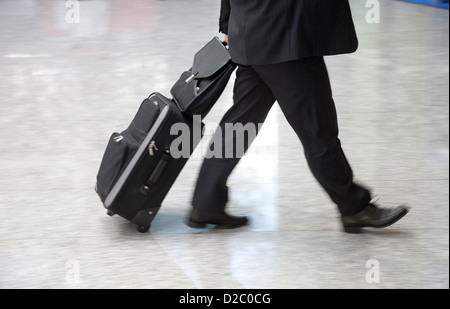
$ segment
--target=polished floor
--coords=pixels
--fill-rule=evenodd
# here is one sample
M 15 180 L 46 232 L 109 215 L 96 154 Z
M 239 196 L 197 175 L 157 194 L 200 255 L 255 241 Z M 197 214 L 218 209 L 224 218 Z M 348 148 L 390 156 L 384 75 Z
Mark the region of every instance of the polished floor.
M 402 220 L 390 228 L 351 235 L 342 232 L 336 208 L 318 185 L 307 167 L 300 143 L 278 108 L 274 107 L 267 122 L 248 155 L 242 160 L 229 182 L 231 197 L 229 212 L 250 215 L 251 225 L 237 230 L 191 229 L 182 223 L 189 207 L 204 148 L 221 116 L 232 103 L 232 81 L 206 120 L 207 135 L 179 177 L 154 221 L 149 234 L 138 233 L 134 225 L 118 217 L 108 217 L 94 189 L 95 179 L 107 140 L 112 132 L 126 129 L 142 100 L 155 90 L 169 96 L 171 87 L 183 70 L 190 67 L 194 53 L 218 32 L 219 1 L 209 0 L 72 1 L 0 0 L 0 289 L 50 288 L 245 289 L 329 289 L 333 288 L 376 289 L 449 289 L 449 10 L 390 0 L 379 0 L 379 11 L 360 0 L 351 1 L 361 47 L 355 54 L 327 58 L 341 129 L 343 147 L 355 173 L 356 180 L 370 187 L 381 205 L 390 206 L 405 203 L 411 206 L 411 212 Z

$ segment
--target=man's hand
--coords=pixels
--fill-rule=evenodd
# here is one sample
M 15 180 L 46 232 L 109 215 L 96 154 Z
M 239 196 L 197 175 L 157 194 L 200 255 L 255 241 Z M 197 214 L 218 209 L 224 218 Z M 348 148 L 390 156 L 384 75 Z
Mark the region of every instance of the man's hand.
M 227 44 L 228 45 L 229 44 L 228 35 L 225 35 L 224 40 Z

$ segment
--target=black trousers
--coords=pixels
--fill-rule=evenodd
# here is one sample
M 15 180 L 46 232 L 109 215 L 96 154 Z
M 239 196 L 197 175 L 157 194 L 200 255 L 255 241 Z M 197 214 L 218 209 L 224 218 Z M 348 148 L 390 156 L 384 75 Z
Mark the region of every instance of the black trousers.
M 236 148 L 236 136 L 228 141 L 225 137 L 226 124 L 242 123 L 242 125 L 263 123 L 273 105 L 277 100 L 283 113 L 301 141 L 308 164 L 314 176 L 336 205 L 342 215 L 352 215 L 357 213 L 367 206 L 371 199 L 370 191 L 355 183 L 353 179 L 353 173 L 341 147 L 336 110 L 332 95 L 328 72 L 323 57 L 314 57 L 286 63 L 272 65 L 247 67 L 241 66 L 237 69 L 234 93 L 234 104 L 226 113 L 220 123 L 221 130 L 217 131 L 209 150 L 213 155 L 207 154 L 200 171 L 193 198 L 192 204 L 194 208 L 210 213 L 223 211 L 228 201 L 228 193 L 227 180 L 239 161 L 239 156 L 229 158 L 225 157 L 225 149 L 232 147 Z M 220 140 L 224 156 L 217 156 L 216 148 Z M 251 138 L 245 145 L 245 152 L 251 143 Z

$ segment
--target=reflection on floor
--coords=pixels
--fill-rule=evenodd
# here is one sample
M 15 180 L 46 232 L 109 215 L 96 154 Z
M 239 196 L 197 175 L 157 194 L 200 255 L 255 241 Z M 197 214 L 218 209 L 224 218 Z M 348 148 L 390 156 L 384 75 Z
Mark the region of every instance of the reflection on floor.
M 226 231 L 214 229 L 200 230 L 187 228 L 182 221 L 189 208 L 193 188 L 207 142 L 220 118 L 232 102 L 232 81 L 207 119 L 207 136 L 185 168 L 169 194 L 149 233 L 140 235 L 133 225 L 118 217 L 108 217 L 93 189 L 95 178 L 107 140 L 112 132 L 126 128 L 142 100 L 154 90 L 169 95 L 170 87 L 191 64 L 193 53 L 216 34 L 220 1 L 201 0 L 135 1 L 44 1 L 6 0 L 0 2 L 0 102 L 0 172 L 0 288 L 366 288 L 449 288 L 449 169 L 448 10 L 394 1 L 380 0 L 380 23 L 367 23 L 365 1 L 353 0 L 351 4 L 360 39 L 360 49 L 356 54 L 327 58 L 340 120 L 343 147 L 354 169 L 357 180 L 371 187 L 382 205 L 410 204 L 412 211 L 403 220 L 386 230 L 370 230 L 357 236 L 342 233 L 335 207 L 315 181 L 305 163 L 301 145 L 277 107 L 273 109 L 259 137 L 230 180 L 230 213 L 250 215 L 252 224 L 239 230 Z M 366 279 L 375 260 L 380 270 L 378 284 Z

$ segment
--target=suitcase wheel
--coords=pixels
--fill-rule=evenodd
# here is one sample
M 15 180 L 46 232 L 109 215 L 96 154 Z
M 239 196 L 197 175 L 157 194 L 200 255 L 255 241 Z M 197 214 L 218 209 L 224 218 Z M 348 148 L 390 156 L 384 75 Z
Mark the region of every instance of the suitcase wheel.
M 138 225 L 137 230 L 142 233 L 147 233 L 150 229 L 150 225 L 148 226 L 139 226 Z
M 115 213 L 109 210 L 107 211 L 107 215 L 112 217 L 113 215 L 114 217 Z

